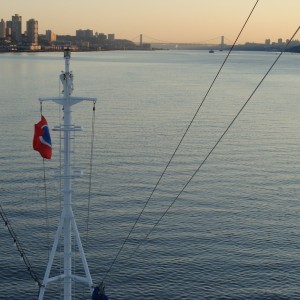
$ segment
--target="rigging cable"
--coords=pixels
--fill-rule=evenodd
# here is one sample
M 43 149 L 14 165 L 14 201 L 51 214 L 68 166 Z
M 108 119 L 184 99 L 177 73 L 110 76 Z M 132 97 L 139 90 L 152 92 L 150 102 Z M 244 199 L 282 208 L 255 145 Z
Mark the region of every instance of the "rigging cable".
M 4 222 L 5 226 L 8 230 L 9 234 L 10 234 L 17 249 L 20 254 L 21 258 L 25 265 L 33 280 L 38 284 L 39 288 L 43 285 L 38 277 L 38 276 L 33 269 L 20 242 L 17 237 L 8 218 L 5 213 L 1 205 L 0 206 L 0 215 L 2 219 Z
M 59 134 L 59 150 L 60 148 L 59 155 L 59 165 L 60 175 L 62 175 L 62 150 L 62 132 L 60 129 Z M 59 123 L 58 121 L 60 128 L 62 125 L 62 120 L 61 111 L 63 111 L 64 107 L 59 105 L 58 107 Z M 58 97 L 59 96 L 62 94 L 61 87 L 61 81 L 59 77 Z M 60 213 L 62 209 L 62 193 L 59 193 L 60 206 L 59 211 Z M 62 177 L 60 176 L 59 189 L 59 191 L 62 191 Z
M 48 253 L 48 257 L 49 259 L 50 251 L 50 243 L 49 230 L 50 232 L 49 219 L 48 203 L 47 192 L 46 174 L 45 159 L 44 157 L 43 159 L 43 177 L 44 191 L 45 205 L 46 215 L 46 219 L 47 237 Z M 40 102 L 40 111 L 42 117 L 42 102 Z
M 156 222 L 144 238 L 137 246 L 133 252 L 132 256 L 130 258 L 132 257 L 134 253 L 138 250 L 142 243 L 149 237 L 156 227 L 162 220 L 176 201 L 185 190 L 189 184 L 193 179 L 198 172 L 219 144 L 223 138 L 227 133 L 236 120 L 249 102 L 252 98 L 265 79 L 269 74 L 275 65 L 282 55 L 287 49 L 292 40 L 296 35 L 300 29 L 300 25 L 293 35 L 284 48 L 279 54 L 276 58 L 275 60 L 266 73 L 260 81 L 254 90 L 245 102 L 236 115 L 227 127 L 223 133 L 212 148 L 204 159 L 181 190 L 178 194 L 173 200 L 166 210 L 162 215 Z
M 45 206 L 46 214 L 46 218 L 47 236 L 48 252 L 48 256 L 49 258 L 50 250 L 50 240 L 49 233 L 50 229 L 49 224 L 49 218 L 48 203 L 47 192 L 46 175 L 45 158 L 43 158 L 43 176 L 44 190 Z
M 88 208 L 86 226 L 86 245 L 88 245 L 89 229 L 90 212 L 91 194 L 91 190 L 92 174 L 93 156 L 94 148 L 94 144 L 95 126 L 95 115 L 96 103 L 94 100 L 93 104 L 93 108 L 92 125 L 91 147 L 90 155 L 89 174 L 89 180 L 88 199 Z
M 105 275 L 103 281 L 104 281 L 107 276 L 110 272 L 113 266 L 117 260 L 125 245 L 137 224 L 157 188 L 173 159 L 184 139 L 200 110 L 202 106 L 220 74 L 230 55 L 232 51 L 248 22 L 258 4 L 260 0 L 257 0 L 249 14 L 241 29 L 229 51 L 217 73 L 208 89 L 205 95 L 197 109 L 185 131 L 183 135 L 171 157 L 162 173 L 154 187 L 149 197 L 145 203 L 141 211 L 132 227 L 120 248 L 115 257 L 113 261 Z

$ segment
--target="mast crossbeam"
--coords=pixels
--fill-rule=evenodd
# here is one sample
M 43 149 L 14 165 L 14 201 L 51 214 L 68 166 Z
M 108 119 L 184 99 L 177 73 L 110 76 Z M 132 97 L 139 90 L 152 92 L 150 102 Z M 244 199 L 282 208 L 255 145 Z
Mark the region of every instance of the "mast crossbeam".
M 55 97 L 39 98 L 39 102 L 48 101 L 52 101 L 63 106 L 63 124 L 54 127 L 53 131 L 60 131 L 63 133 L 62 144 L 63 161 L 61 165 L 61 169 L 58 175 L 63 181 L 63 206 L 59 223 L 50 255 L 43 282 L 39 294 L 39 300 L 43 300 L 47 285 L 55 281 L 62 281 L 64 286 L 64 300 L 72 300 L 72 282 L 77 281 L 86 284 L 92 293 L 93 283 L 79 234 L 72 207 L 72 179 L 81 176 L 82 172 L 73 169 L 71 157 L 73 152 L 72 147 L 72 132 L 82 130 L 81 126 L 73 125 L 71 121 L 71 106 L 83 101 L 91 101 L 95 103 L 97 99 L 88 97 L 70 97 L 73 90 L 73 74 L 69 72 L 70 54 L 70 50 L 66 49 L 64 53 L 65 63 L 65 72 L 59 76 L 63 84 L 63 97 Z M 72 246 L 72 234 L 73 234 L 83 266 L 85 277 L 78 276 L 72 273 L 72 259 L 73 255 Z M 63 241 L 63 260 L 64 260 L 62 273 L 56 276 L 50 277 L 50 273 L 60 240 Z

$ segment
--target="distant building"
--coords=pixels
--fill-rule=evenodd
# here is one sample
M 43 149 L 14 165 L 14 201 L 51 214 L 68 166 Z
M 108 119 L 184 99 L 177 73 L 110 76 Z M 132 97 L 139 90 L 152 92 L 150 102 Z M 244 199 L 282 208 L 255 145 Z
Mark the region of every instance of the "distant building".
M 149 43 L 143 43 L 142 48 L 142 49 L 146 50 L 150 50 L 151 48 L 151 44 Z
M 50 30 L 46 30 L 46 40 L 50 42 L 52 42 L 56 41 L 56 34 Z
M 102 38 L 103 37 L 107 38 L 107 37 L 104 33 L 100 33 L 96 32 L 95 35 L 95 37 L 99 38 L 98 37 Z
M 103 42 L 106 41 L 107 37 L 104 33 L 96 33 L 95 36 L 96 36 L 98 40 Z
M 2 19 L 1 18 L 0 25 L 0 38 L 5 38 L 6 36 L 6 22 Z
M 12 16 L 12 22 L 11 35 L 12 39 L 18 42 L 21 42 L 22 40 L 22 17 L 17 14 L 14 15 L 16 16 Z
M 12 31 L 12 21 L 7 21 L 6 24 L 6 37 L 11 37 Z
M 76 30 L 76 37 L 81 38 L 88 38 L 93 37 L 93 30 L 88 29 L 86 30 L 78 29 L 80 30 Z
M 108 34 L 108 40 L 110 41 L 114 41 L 115 39 L 115 34 Z
M 269 45 L 267 46 L 271 45 L 271 40 L 270 39 L 266 39 L 265 41 L 265 45 Z
M 278 39 L 278 44 L 281 45 L 283 44 L 283 39 L 281 38 Z
M 31 19 L 27 21 L 27 40 L 30 44 L 34 45 L 38 45 L 38 21 L 35 20 L 35 19 Z

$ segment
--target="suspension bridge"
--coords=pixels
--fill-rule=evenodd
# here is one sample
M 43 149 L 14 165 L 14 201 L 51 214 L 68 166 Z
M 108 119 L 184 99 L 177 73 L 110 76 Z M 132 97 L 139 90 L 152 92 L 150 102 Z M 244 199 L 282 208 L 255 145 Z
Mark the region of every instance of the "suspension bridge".
M 135 37 L 131 39 L 136 45 L 142 48 L 148 48 L 152 46 L 156 47 L 172 49 L 204 49 L 213 48 L 217 50 L 223 50 L 229 48 L 234 42 L 230 40 L 223 36 L 219 36 L 205 40 L 197 42 L 186 43 L 178 42 L 167 41 L 148 36 L 140 34 Z

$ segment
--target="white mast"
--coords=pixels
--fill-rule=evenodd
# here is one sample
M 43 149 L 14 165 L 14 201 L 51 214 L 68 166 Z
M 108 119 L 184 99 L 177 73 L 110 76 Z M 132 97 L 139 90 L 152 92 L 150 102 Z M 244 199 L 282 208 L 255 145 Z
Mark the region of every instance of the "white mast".
M 42 300 L 48 284 L 55 281 L 64 281 L 64 300 L 72 300 L 72 281 L 78 281 L 87 284 L 91 291 L 93 284 L 84 252 L 75 220 L 72 208 L 72 180 L 75 176 L 71 164 L 71 133 L 75 131 L 80 131 L 81 127 L 72 124 L 71 113 L 71 106 L 83 101 L 91 101 L 95 102 L 97 98 L 79 97 L 71 97 L 73 89 L 73 74 L 69 71 L 69 67 L 71 55 L 70 50 L 66 49 L 64 52 L 65 66 L 65 72 L 60 75 L 60 79 L 63 85 L 63 97 L 59 97 L 39 98 L 39 101 L 53 101 L 62 106 L 63 106 L 63 125 L 54 127 L 53 131 L 63 131 L 63 174 L 61 174 L 63 181 L 63 198 L 64 202 L 59 223 L 50 255 L 43 281 L 43 285 L 40 289 L 39 300 Z M 63 237 L 64 243 L 64 267 L 62 273 L 53 277 L 49 277 L 53 262 L 57 250 L 58 242 Z M 72 230 L 73 230 L 76 242 L 80 255 L 85 273 L 85 277 L 76 276 L 72 271 Z

